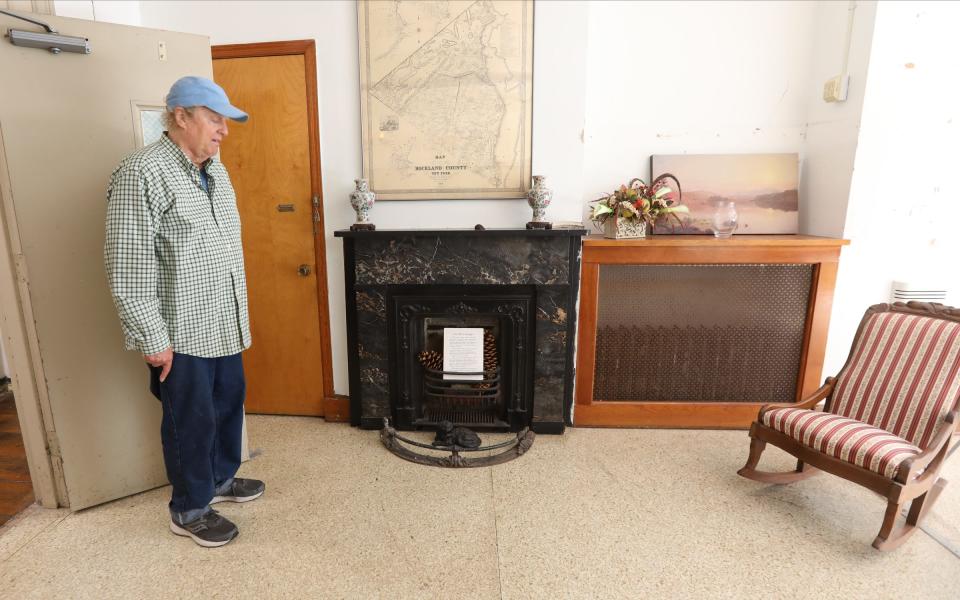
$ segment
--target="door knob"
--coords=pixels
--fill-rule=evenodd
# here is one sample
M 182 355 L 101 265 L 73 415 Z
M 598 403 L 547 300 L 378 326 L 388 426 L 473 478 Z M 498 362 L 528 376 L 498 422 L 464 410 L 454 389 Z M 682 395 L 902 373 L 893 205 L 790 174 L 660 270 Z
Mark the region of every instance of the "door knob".
M 310 265 L 305 264 L 301 264 L 298 268 L 298 272 L 300 276 L 305 277 L 311 274 L 312 270 Z

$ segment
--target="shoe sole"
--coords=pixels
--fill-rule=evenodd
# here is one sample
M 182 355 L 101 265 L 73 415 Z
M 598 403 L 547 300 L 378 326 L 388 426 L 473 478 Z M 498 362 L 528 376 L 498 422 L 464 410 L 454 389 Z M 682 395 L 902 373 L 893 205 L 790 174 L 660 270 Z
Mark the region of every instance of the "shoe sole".
M 201 546 L 210 548 L 223 546 L 230 542 L 239 535 L 239 530 L 235 531 L 234 535 L 228 539 L 223 541 L 212 541 L 204 540 L 191 533 L 190 531 L 179 526 L 175 523 L 171 521 L 170 526 L 171 531 L 176 535 L 190 538 L 197 544 Z
M 214 504 L 227 501 L 231 502 L 240 503 L 248 502 L 256 499 L 263 495 L 265 490 L 253 495 L 243 497 L 231 496 L 215 496 L 208 504 Z

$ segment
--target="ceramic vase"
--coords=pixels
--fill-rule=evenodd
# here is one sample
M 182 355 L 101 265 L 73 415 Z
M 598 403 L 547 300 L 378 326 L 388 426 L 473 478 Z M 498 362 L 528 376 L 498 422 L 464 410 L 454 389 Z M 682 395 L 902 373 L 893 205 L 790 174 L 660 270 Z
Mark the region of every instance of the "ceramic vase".
M 645 239 L 647 235 L 648 224 L 644 220 L 621 218 L 616 216 L 612 216 L 604 222 L 604 237 L 611 239 Z
M 550 228 L 550 223 L 544 219 L 546 207 L 550 205 L 554 192 L 545 185 L 545 177 L 537 175 L 532 177 L 532 185 L 527 194 L 527 201 L 533 212 L 533 220 L 527 223 L 527 228 Z
M 374 225 L 370 221 L 370 212 L 375 202 L 375 193 L 369 190 L 368 179 L 355 179 L 356 190 L 350 194 L 351 204 L 356 213 L 356 222 L 350 229 L 373 229 Z

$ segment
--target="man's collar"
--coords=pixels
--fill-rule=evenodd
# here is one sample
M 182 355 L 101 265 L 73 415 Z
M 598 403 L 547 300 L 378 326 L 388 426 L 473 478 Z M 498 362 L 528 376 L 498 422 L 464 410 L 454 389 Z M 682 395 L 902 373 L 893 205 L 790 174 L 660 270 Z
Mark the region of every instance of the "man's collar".
M 172 140 L 165 131 L 161 137 L 161 145 L 168 153 L 176 159 L 185 170 L 190 171 L 193 169 L 199 169 L 186 155 L 184 151 Z M 214 162 L 217 156 L 213 156 L 203 163 L 202 168 L 209 168 Z

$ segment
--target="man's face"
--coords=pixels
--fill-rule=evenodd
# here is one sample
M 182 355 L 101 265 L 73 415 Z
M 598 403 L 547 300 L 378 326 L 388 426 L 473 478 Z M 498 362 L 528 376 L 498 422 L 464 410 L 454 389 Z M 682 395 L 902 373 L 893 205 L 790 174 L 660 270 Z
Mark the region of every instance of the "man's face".
M 227 119 L 221 115 L 204 107 L 194 107 L 192 116 L 183 111 L 178 110 L 177 121 L 183 130 L 185 143 L 194 160 L 201 162 L 205 161 L 217 153 L 222 141 L 228 134 Z

